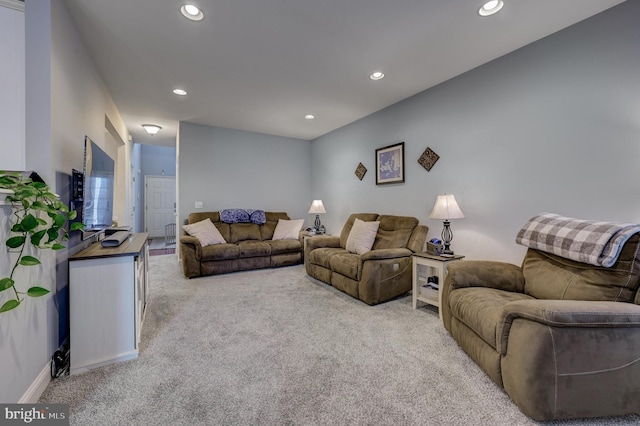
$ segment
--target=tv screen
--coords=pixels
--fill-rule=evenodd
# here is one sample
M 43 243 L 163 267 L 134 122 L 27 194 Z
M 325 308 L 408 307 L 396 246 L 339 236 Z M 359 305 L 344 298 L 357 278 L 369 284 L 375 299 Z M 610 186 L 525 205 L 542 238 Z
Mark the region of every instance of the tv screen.
M 84 165 L 83 199 L 82 220 L 85 227 L 85 232 L 99 232 L 107 228 L 111 227 L 113 214 L 114 184 L 115 161 L 105 152 L 89 138 L 85 136 Z

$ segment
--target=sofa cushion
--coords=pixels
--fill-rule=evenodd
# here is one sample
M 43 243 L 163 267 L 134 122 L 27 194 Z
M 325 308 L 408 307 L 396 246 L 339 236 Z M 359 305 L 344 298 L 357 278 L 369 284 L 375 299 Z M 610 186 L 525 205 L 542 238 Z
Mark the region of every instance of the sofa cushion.
M 205 247 L 211 245 L 227 243 L 226 241 L 216 227 L 209 218 L 203 220 L 192 224 L 184 225 L 183 228 L 188 234 L 198 239 L 202 247 Z
M 271 254 L 271 245 L 266 242 L 254 240 L 248 240 L 246 241 L 241 241 L 237 243 L 239 254 L 239 258 L 259 257 L 270 256 Z
M 299 236 L 299 233 L 304 223 L 304 219 L 290 220 L 279 219 L 272 238 L 274 240 L 281 240 L 292 239 L 297 240 Z
M 380 223 L 373 249 L 406 248 L 413 231 L 419 222 L 417 218 L 398 216 L 382 215 L 377 219 Z
M 213 223 L 220 222 L 220 216 L 219 212 L 195 212 L 189 214 L 188 219 L 188 223 L 192 224 L 209 218 Z
M 337 254 L 343 253 L 347 253 L 346 249 L 340 248 L 318 248 L 310 252 L 309 258 L 309 262 L 312 264 L 319 265 L 327 269 L 331 269 L 331 258 Z
M 352 253 L 363 254 L 371 250 L 372 246 L 373 246 L 380 223 L 379 221 L 366 222 L 356 218 L 352 227 L 345 246 L 346 250 Z
M 635 235 L 629 239 L 623 248 L 615 264 L 609 268 L 595 266 L 570 260 L 551 254 L 532 249 L 528 250 L 524 260 L 522 268 L 525 281 L 525 293 L 539 299 L 580 300 L 633 302 L 640 282 L 640 265 L 638 261 L 640 246 L 640 235 Z
M 482 287 L 470 287 L 468 288 L 462 288 L 451 291 L 448 301 L 452 315 L 454 316 L 477 334 L 487 343 L 495 349 L 497 344 L 497 326 L 502 319 L 503 315 L 503 307 L 506 303 L 517 300 L 522 300 L 531 299 L 533 298 L 524 294 Z
M 263 241 L 271 246 L 271 254 L 274 255 L 278 254 L 300 252 L 301 250 L 301 245 L 300 240 L 267 240 L 269 241 Z
M 203 262 L 214 260 L 224 260 L 237 259 L 239 256 L 239 250 L 236 244 L 227 243 L 225 244 L 221 244 L 208 246 L 202 248 L 201 257 L 200 261 Z
M 335 253 L 329 260 L 331 270 L 344 276 L 357 281 L 360 279 L 361 265 L 362 264 L 360 255 L 347 252 L 342 252 L 340 253 Z
M 235 223 L 229 225 L 230 229 L 230 239 L 227 241 L 231 243 L 236 243 L 240 241 L 253 240 L 261 240 L 260 226 L 256 224 L 248 223 Z

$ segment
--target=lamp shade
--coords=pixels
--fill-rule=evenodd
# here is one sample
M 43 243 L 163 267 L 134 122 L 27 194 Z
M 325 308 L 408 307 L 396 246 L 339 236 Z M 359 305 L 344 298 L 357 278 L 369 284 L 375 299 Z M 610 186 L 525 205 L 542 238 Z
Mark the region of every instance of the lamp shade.
M 463 213 L 457 203 L 453 194 L 443 194 L 442 195 L 438 195 L 436 201 L 432 210 L 429 216 L 430 219 L 440 219 L 444 220 L 455 219 L 460 219 L 465 217 Z
M 308 214 L 325 214 L 326 212 L 322 200 L 313 200 L 313 201 L 310 208 L 308 212 Z

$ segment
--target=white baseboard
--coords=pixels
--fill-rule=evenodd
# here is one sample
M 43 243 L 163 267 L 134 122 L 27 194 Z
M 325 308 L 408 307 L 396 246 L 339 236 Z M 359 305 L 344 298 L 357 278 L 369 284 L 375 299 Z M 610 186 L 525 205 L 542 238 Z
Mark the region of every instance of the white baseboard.
M 51 380 L 51 367 L 49 361 L 38 375 L 35 380 L 30 386 L 17 403 L 37 403 L 40 397 L 50 382 Z

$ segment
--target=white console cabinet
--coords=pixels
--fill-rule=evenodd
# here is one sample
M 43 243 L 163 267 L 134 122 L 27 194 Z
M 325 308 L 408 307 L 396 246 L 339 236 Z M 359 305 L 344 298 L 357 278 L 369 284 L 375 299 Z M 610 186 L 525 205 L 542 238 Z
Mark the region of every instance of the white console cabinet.
M 117 362 L 137 358 L 142 324 L 144 317 L 148 293 L 148 262 L 147 233 L 133 234 L 119 246 L 106 248 L 97 243 L 69 258 L 70 328 L 70 358 L 71 374 L 76 374 L 95 368 Z

